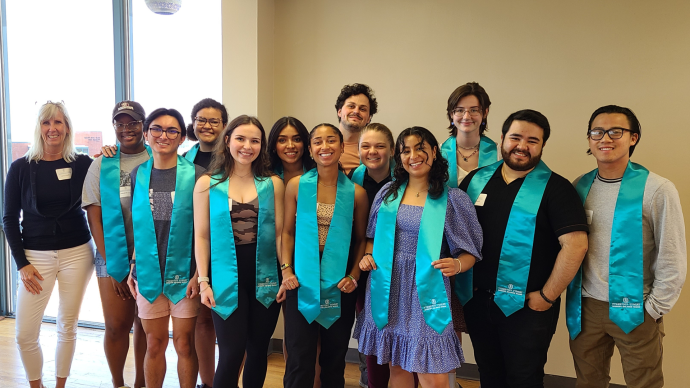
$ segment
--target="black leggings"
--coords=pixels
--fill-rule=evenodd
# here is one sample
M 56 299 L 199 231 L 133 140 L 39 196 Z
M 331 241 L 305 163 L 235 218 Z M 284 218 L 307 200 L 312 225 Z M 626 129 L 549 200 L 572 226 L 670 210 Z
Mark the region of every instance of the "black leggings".
M 243 388 L 263 388 L 267 366 L 267 350 L 279 316 L 280 304 L 274 302 L 267 308 L 256 299 L 255 285 L 256 243 L 236 246 L 238 266 L 238 308 L 224 321 L 214 310 L 212 314 L 219 348 L 219 359 L 213 384 L 214 387 L 237 387 L 238 378 L 245 351 L 247 355 L 243 375 Z
M 345 357 L 347 352 L 351 332 L 355 317 L 354 313 L 357 294 L 355 292 L 348 294 L 341 292 L 341 317 L 327 329 L 314 320 L 310 325 L 298 309 L 297 290 L 288 291 L 285 312 L 285 331 L 286 345 L 288 356 L 285 369 L 284 388 L 300 388 L 313 386 L 315 371 L 314 366 L 316 361 L 317 343 L 320 335 L 321 341 L 321 352 L 319 357 L 321 386 L 331 388 L 343 388 L 345 383 L 344 375 L 345 367 Z

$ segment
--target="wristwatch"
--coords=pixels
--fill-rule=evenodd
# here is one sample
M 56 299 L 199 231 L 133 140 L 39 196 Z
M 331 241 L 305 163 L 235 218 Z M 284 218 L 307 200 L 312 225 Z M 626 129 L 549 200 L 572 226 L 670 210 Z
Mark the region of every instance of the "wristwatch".
M 289 263 L 286 263 L 282 264 L 280 268 L 281 270 L 281 271 L 286 269 L 292 267 Z
M 209 277 L 205 277 L 199 276 L 197 279 L 199 284 L 203 282 L 209 283 Z

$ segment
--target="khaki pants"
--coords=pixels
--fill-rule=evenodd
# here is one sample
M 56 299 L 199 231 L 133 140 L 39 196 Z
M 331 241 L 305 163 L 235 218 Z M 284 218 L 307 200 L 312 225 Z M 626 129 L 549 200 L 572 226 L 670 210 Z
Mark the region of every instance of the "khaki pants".
M 609 319 L 609 307 L 608 303 L 589 298 L 583 298 L 582 309 L 582 331 L 575 340 L 570 340 L 570 346 L 574 361 L 577 377 L 576 388 L 609 388 L 610 374 L 610 365 L 614 344 L 618 348 L 621 358 L 624 375 L 627 387 L 632 388 L 650 388 L 663 387 L 662 359 L 663 355 L 662 341 L 664 334 L 662 318 L 657 322 L 645 311 L 645 318 L 643 323 L 628 334 L 624 333 L 618 326 Z

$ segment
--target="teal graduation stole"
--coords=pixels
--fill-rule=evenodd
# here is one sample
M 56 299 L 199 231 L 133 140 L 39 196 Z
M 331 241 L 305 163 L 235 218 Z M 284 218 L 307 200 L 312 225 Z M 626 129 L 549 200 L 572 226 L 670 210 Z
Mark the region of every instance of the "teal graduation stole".
M 228 194 L 229 180 L 218 183 L 223 175 L 218 173 L 211 178 L 211 187 L 209 191 L 210 236 L 211 250 L 211 266 L 214 295 L 217 306 L 213 308 L 225 321 L 238 307 L 238 274 L 236 250 L 230 212 Z M 256 299 L 268 308 L 275 299 L 279 288 L 278 281 L 275 225 L 274 186 L 271 178 L 255 178 L 254 179 L 259 201 L 256 261 Z
M 501 310 L 508 316 L 524 307 L 524 301 L 530 266 L 535 233 L 537 212 L 541 203 L 545 188 L 551 175 L 551 170 L 541 160 L 534 170 L 527 174 L 513 203 L 508 220 L 501 249 L 494 300 Z M 478 170 L 470 182 L 467 193 L 474 204 L 486 185 L 498 168 L 502 167 L 503 160 Z M 456 293 L 463 304 L 467 302 L 472 296 L 472 284 L 465 281 L 458 284 L 456 276 L 456 285 L 462 285 L 456 288 Z
M 363 164 L 360 164 L 353 172 L 351 180 L 352 180 L 352 182 L 357 184 L 361 186 L 363 186 L 363 181 L 367 167 Z M 393 173 L 395 166 L 395 162 L 392 158 L 389 163 L 390 167 L 390 171 L 391 177 L 394 177 Z
M 175 191 L 164 276 L 162 278 L 158 254 L 157 240 L 149 195 L 151 173 L 154 161 L 150 159 L 139 166 L 132 202 L 133 227 L 135 238 L 136 266 L 140 293 L 151 303 L 162 293 L 175 304 L 185 297 L 189 276 L 192 251 L 193 223 L 193 191 L 195 183 L 195 165 L 178 155 L 177 159 Z
M 299 182 L 294 253 L 294 270 L 300 285 L 298 289 L 298 309 L 309 323 L 315 320 L 325 328 L 329 328 L 341 315 L 341 290 L 336 286 L 346 275 L 347 265 L 352 232 L 355 186 L 344 173 L 339 172 L 334 213 L 331 221 L 323 253 L 319 262 L 319 243 L 317 217 L 317 188 L 318 178 L 317 167 L 302 175 Z
M 449 187 L 457 187 L 458 176 L 457 173 L 457 139 L 454 137 L 450 137 L 442 144 L 441 151 L 443 156 L 448 160 L 449 166 L 449 179 L 447 183 Z M 455 275 L 454 281 L 456 294 L 463 305 L 472 297 L 473 283 L 473 269 L 472 268 L 462 273 Z M 478 163 L 478 168 L 484 167 L 497 162 L 498 155 L 496 143 L 488 137 L 481 135 L 480 140 Z
M 185 158 L 187 160 L 193 163 L 194 163 L 195 158 L 200 149 L 200 147 L 199 143 L 197 143 L 186 153 Z
M 457 187 L 458 174 L 457 169 L 457 141 L 455 137 L 450 137 L 442 144 L 441 151 L 443 156 L 449 163 L 449 176 L 448 187 Z M 483 135 L 480 138 L 478 168 L 484 167 L 496 162 L 498 157 L 496 142 Z
M 434 268 L 430 263 L 440 258 L 446 214 L 448 193 L 446 186 L 440 197 L 434 199 L 427 195 L 420 223 L 416 254 L 416 284 L 418 296 L 425 322 L 439 334 L 453 321 L 441 271 Z M 396 199 L 389 202 L 383 201 L 377 215 L 376 232 L 374 239 L 373 254 L 378 268 L 370 273 L 371 283 L 370 293 L 378 297 L 371 297 L 371 313 L 375 323 L 380 330 L 388 324 L 389 301 L 395 242 L 395 227 L 397 223 L 397 213 L 408 182 L 404 182 L 400 187 Z
M 609 256 L 609 318 L 627 334 L 644 322 L 643 295 L 643 257 L 642 212 L 644 192 L 649 172 L 645 167 L 629 161 L 621 182 L 615 208 L 611 231 L 611 242 Z M 575 339 L 581 331 L 582 277 L 582 266 L 568 287 L 566 302 L 566 321 L 571 339 Z M 592 184 L 598 172 L 598 168 L 582 176 L 575 189 L 584 204 Z
M 106 262 L 107 274 L 120 283 L 129 273 L 129 256 L 124 221 L 120 199 L 120 149 L 118 148 L 112 158 L 101 157 L 100 187 L 103 231 L 106 256 Z M 150 157 L 151 153 L 149 146 L 144 146 Z

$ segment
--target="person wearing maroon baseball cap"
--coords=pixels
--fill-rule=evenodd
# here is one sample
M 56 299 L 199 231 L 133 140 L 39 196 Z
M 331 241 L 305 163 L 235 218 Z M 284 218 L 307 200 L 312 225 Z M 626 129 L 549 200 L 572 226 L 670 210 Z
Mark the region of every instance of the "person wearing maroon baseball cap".
M 134 350 L 136 371 L 134 388 L 145 386 L 143 364 L 146 348 L 146 337 L 140 320 L 136 311 L 136 303 L 126 283 L 129 272 L 129 266 L 134 246 L 131 207 L 131 181 L 130 174 L 133 169 L 150 158 L 143 136 L 143 121 L 146 117 L 144 109 L 139 103 L 132 101 L 123 101 L 116 104 L 112 116 L 112 125 L 120 147 L 113 149 L 113 157 L 99 157 L 91 164 L 83 187 L 82 206 L 86 211 L 90 228 L 97 250 L 95 257 L 95 264 L 102 304 L 106 330 L 104 342 L 105 353 L 115 387 L 125 387 L 123 371 L 129 347 L 129 332 L 134 323 Z
M 142 106 L 138 103 L 134 101 L 124 101 L 117 103 L 113 111 L 112 120 L 115 121 L 118 116 L 122 115 L 126 115 L 130 117 L 135 121 L 142 121 L 146 118 L 145 111 Z

